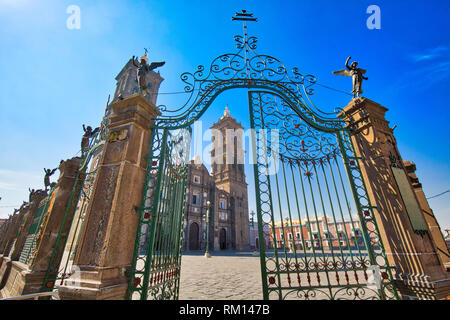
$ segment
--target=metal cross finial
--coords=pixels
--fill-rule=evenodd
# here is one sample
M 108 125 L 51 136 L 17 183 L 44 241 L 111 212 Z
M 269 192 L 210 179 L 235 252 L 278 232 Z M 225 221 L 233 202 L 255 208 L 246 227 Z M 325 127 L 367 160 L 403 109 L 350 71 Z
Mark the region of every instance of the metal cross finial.
M 248 40 L 247 25 L 247 21 L 251 21 L 256 22 L 259 20 L 257 18 L 253 17 L 253 13 L 247 13 L 246 9 L 241 11 L 242 12 L 236 12 L 234 17 L 232 17 L 232 21 L 242 21 L 243 23 L 243 29 L 244 37 L 243 35 L 245 50 L 245 56 L 246 66 L 247 64 L 246 70 L 247 78 L 250 79 L 250 71 L 248 58 L 249 56 L 248 48 L 249 50 Z
M 237 20 L 244 21 L 245 24 L 245 21 L 254 21 L 257 22 L 257 18 L 254 18 L 252 13 L 247 13 L 247 11 L 245 10 L 240 11 L 242 12 L 237 12 L 235 13 L 235 17 L 232 17 L 233 22 L 235 20 Z
M 242 12 L 236 12 L 234 17 L 232 17 L 232 21 L 243 21 L 244 37 L 245 43 L 247 40 L 247 21 L 251 21 L 256 22 L 259 20 L 253 16 L 253 13 L 247 13 L 247 11 L 245 10 L 240 11 Z

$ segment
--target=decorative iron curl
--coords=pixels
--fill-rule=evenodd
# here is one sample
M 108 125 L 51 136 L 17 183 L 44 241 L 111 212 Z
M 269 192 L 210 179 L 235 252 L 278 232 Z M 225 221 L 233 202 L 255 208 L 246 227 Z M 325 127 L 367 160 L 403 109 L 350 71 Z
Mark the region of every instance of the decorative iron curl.
M 234 53 L 222 54 L 214 59 L 208 68 L 200 64 L 194 72 L 185 72 L 181 74 L 180 78 L 184 84 L 184 91 L 190 94 L 184 105 L 177 109 L 170 109 L 165 106 L 159 107 L 162 114 L 158 119 L 156 126 L 162 128 L 170 128 L 187 126 L 193 123 L 208 107 L 218 93 L 232 87 L 274 89 L 284 93 L 290 99 L 295 102 L 301 112 L 311 117 L 313 121 L 325 126 L 331 121 L 335 126 L 336 118 L 327 118 L 328 113 L 323 112 L 314 105 L 309 97 L 314 94 L 314 86 L 317 82 L 315 76 L 309 74 L 303 75 L 296 66 L 289 71 L 282 62 L 273 56 L 256 53 L 258 37 L 252 36 L 246 39 L 239 35 L 234 37 L 238 51 Z

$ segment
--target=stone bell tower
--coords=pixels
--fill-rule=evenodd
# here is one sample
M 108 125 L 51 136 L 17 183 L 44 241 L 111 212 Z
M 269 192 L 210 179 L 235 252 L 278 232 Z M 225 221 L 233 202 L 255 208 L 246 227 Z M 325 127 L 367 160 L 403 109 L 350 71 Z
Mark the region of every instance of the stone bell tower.
M 216 188 L 230 194 L 230 217 L 231 229 L 232 249 L 242 250 L 249 249 L 249 230 L 248 207 L 248 195 L 247 186 L 244 169 L 244 159 L 245 152 L 243 148 L 243 127 L 234 118 L 230 116 L 230 112 L 226 106 L 224 114 L 218 121 L 211 126 L 212 134 L 212 141 L 211 162 L 212 172 L 215 182 Z M 215 238 L 219 238 L 219 230 L 215 230 Z

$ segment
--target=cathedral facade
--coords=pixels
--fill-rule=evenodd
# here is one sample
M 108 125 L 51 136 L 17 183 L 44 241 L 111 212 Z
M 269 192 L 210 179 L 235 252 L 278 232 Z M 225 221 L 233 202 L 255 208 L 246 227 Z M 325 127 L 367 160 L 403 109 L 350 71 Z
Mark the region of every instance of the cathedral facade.
M 244 169 L 243 128 L 230 114 L 227 108 L 223 116 L 210 128 L 212 131 L 211 174 L 198 158 L 190 162 L 187 180 L 186 201 L 184 227 L 184 237 L 183 250 L 204 250 L 206 246 L 206 230 L 208 226 L 206 222 L 206 217 L 209 207 L 209 250 L 246 250 L 250 248 L 249 237 L 248 195 Z

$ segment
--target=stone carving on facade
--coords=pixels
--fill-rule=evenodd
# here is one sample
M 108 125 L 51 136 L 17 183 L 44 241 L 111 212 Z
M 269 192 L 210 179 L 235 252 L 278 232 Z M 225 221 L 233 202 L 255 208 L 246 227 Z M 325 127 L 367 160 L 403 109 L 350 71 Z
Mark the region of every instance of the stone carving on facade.
M 109 141 L 111 142 L 115 142 L 120 141 L 127 139 L 128 135 L 128 130 L 126 129 L 122 129 L 124 130 L 118 130 L 110 133 Z
M 389 158 L 391 163 L 391 167 L 403 168 L 400 157 L 396 155 L 391 152 L 389 154 Z

